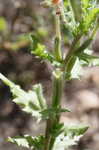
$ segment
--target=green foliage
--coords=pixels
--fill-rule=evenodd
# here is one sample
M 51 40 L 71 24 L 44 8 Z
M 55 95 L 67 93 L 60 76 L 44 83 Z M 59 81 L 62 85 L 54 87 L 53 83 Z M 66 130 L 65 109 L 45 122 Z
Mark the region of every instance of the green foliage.
M 46 107 L 46 102 L 44 96 L 43 98 L 42 90 L 42 86 L 40 84 L 34 85 L 32 90 L 30 90 L 27 92 L 26 92 L 19 87 L 21 86 L 16 85 L 1 74 L 0 73 L 0 78 L 5 84 L 9 86 L 14 97 L 13 102 L 14 102 L 23 108 L 21 109 L 26 112 L 31 114 L 33 116 L 38 118 L 39 120 L 41 117 L 41 116 L 40 112 L 45 109 L 46 109 L 47 105 Z
M 66 67 L 66 71 L 65 78 L 66 80 L 77 79 L 78 78 L 79 79 L 82 74 L 83 71 L 82 70 L 81 64 L 79 58 L 76 56 L 71 56 L 71 58 L 70 58 Z
M 30 35 L 31 43 L 31 53 L 36 55 L 38 57 L 42 59 L 46 60 L 46 59 L 51 62 L 54 60 L 52 55 L 45 50 L 45 46 L 40 43 L 39 42 L 38 38 L 34 35 Z
M 79 79 L 83 72 L 83 66 L 94 66 L 99 65 L 99 57 L 92 55 L 92 52 L 88 49 L 91 49 L 91 43 L 94 38 L 97 31 L 99 27 L 99 2 L 96 0 L 64 0 L 64 3 L 60 2 L 56 4 L 51 0 L 44 0 L 43 4 L 51 8 L 55 17 L 56 33 L 53 48 L 51 52 L 48 52 L 45 45 L 41 44 L 41 42 L 37 36 L 33 34 L 30 35 L 31 45 L 31 53 L 35 55 L 38 59 L 49 61 L 52 66 L 53 70 L 52 72 L 53 80 L 52 97 L 51 95 L 52 100 L 50 106 L 51 107 L 47 106 L 46 101 L 43 95 L 43 92 L 41 84 L 34 85 L 32 89 L 27 92 L 21 89 L 20 86 L 16 85 L 5 77 L 5 76 L 0 73 L 0 79 L 8 86 L 9 86 L 14 97 L 13 101 L 17 104 L 22 107 L 22 110 L 30 114 L 40 120 L 46 120 L 46 127 L 45 136 L 33 137 L 27 135 L 23 136 L 18 136 L 14 138 L 9 138 L 9 141 L 18 145 L 19 146 L 23 146 L 29 148 L 33 150 L 64 150 L 68 148 L 73 145 L 77 144 L 78 141 L 88 129 L 88 126 L 82 125 L 65 125 L 59 122 L 61 113 L 66 112 L 71 112 L 67 109 L 61 107 L 62 93 L 65 81 L 70 80 L 77 78 Z M 64 32 L 63 39 L 65 38 L 68 45 L 69 45 L 69 49 L 67 54 L 61 50 L 61 38 L 60 21 L 60 17 L 63 23 L 62 27 Z M 4 21 L 1 20 L 1 27 L 3 27 Z
M 39 41 L 39 40 L 35 35 L 31 34 L 30 37 L 31 42 L 31 46 L 30 50 L 31 48 L 31 53 L 34 54 L 37 58 L 41 58 L 40 59 L 49 61 L 53 66 L 58 66 L 56 67 L 62 66 L 62 65 L 61 61 L 58 61 L 53 54 L 47 51 L 44 45 L 42 45 Z
M 68 7 L 65 7 L 65 10 L 68 23 L 67 21 L 66 25 L 68 28 L 68 29 L 70 28 L 74 36 L 74 38 L 79 35 L 81 36 L 88 33 L 91 29 L 93 29 L 97 19 L 98 19 L 99 15 L 99 2 L 97 2 L 94 0 L 77 0 L 73 1 L 71 0 L 67 0 L 70 1 L 70 5 L 67 5 L 71 8 L 69 10 Z M 72 11 L 71 9 L 72 6 Z M 74 18 L 73 16 L 74 14 Z
M 23 135 L 25 136 L 17 136 L 12 138 L 10 137 L 9 136 L 8 141 L 18 145 L 19 146 L 26 147 L 27 148 L 31 148 L 31 150 L 35 150 L 33 149 L 38 150 L 43 150 L 44 144 L 44 137 L 42 136 L 34 137 L 27 135 Z
M 65 126 L 65 127 L 62 133 L 57 136 L 57 137 L 54 144 L 53 149 L 54 150 L 61 150 L 59 149 L 64 150 L 70 147 L 71 146 L 76 145 L 80 138 L 81 138 L 88 128 L 88 126 L 82 125 L 69 125 Z
M 62 123 L 56 123 L 58 124 L 54 124 L 52 127 L 51 131 L 50 132 L 53 138 L 55 138 L 59 136 L 63 131 L 64 133 L 64 124 Z
M 75 136 L 79 136 L 84 134 L 87 130 L 89 127 L 85 125 L 76 125 L 74 124 L 72 125 L 73 124 L 65 126 L 65 134 L 68 135 L 68 134 L 73 137 Z
M 65 78 L 66 80 L 70 80 L 74 78 L 78 78 L 83 74 L 82 67 L 83 65 L 90 66 L 99 65 L 99 57 L 90 55 L 85 52 L 88 47 L 89 47 L 91 43 L 94 38 L 96 32 L 99 27 L 98 19 L 99 17 L 99 4 L 97 1 L 93 0 L 83 0 L 77 1 L 79 0 L 74 1 L 70 0 L 70 5 L 67 5 L 71 8 L 72 6 L 72 11 L 67 7 L 65 8 L 67 20 L 68 21 L 64 28 L 64 31 L 68 33 L 66 36 L 67 36 L 68 42 L 70 46 L 69 52 L 65 59 Z M 83 43 L 82 43 L 82 39 L 84 39 L 85 37 L 86 36 L 86 40 L 83 41 Z M 72 41 L 70 43 L 70 37 Z M 79 6 L 80 4 L 80 8 Z M 75 9 L 76 7 L 76 11 Z M 72 12 L 73 10 L 73 14 Z M 73 16 L 74 14 L 74 18 Z M 80 14 L 82 15 L 79 15 Z

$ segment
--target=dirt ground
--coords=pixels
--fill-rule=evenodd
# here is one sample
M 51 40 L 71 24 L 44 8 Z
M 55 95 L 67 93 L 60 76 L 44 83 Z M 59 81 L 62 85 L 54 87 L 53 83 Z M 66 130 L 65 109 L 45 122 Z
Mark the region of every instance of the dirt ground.
M 29 41 L 23 40 L 17 43 L 17 48 L 15 47 L 16 45 L 13 46 L 18 39 L 20 35 L 32 32 L 37 32 L 37 33 L 45 44 L 50 47 L 52 39 L 53 32 L 50 27 L 54 26 L 49 22 L 52 20 L 51 15 L 47 15 L 51 12 L 45 8 L 42 8 L 39 4 L 40 0 L 0 0 L 0 15 L 6 19 L 7 24 L 7 28 L 6 32 L 0 32 L 0 72 L 7 76 L 11 80 L 18 84 L 23 88 L 27 90 L 31 88 L 33 84 L 42 82 L 45 96 L 49 103 L 51 92 L 51 67 L 48 63 L 44 62 L 41 63 L 40 60 L 31 55 L 29 51 Z M 78 145 L 71 150 L 99 150 L 99 67 L 94 67 L 92 68 L 84 68 L 84 75 L 82 80 L 74 80 L 69 82 L 65 84 L 65 87 L 63 95 L 63 100 L 62 105 L 67 107 L 73 112 L 69 113 L 62 114 L 61 120 L 65 123 L 73 123 L 71 122 L 78 123 L 84 123 L 89 125 L 90 127 L 88 131 L 85 135 L 80 141 Z M 44 132 L 45 123 L 41 122 L 39 125 L 35 124 L 35 119 L 21 111 L 19 107 L 11 101 L 12 96 L 8 87 L 6 87 L 0 80 L 0 150 L 21 150 L 23 149 L 18 147 L 10 143 L 6 142 L 7 137 L 12 136 L 25 134 L 36 135 Z M 93 49 L 95 54 L 99 56 L 99 33 L 97 33 L 96 39 L 93 43 Z M 46 38 L 47 35 L 50 38 Z

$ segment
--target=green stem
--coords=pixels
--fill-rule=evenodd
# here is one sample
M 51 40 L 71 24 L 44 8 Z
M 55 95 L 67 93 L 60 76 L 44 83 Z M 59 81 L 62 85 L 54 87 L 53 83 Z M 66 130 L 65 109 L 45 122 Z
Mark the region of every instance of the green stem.
M 51 120 L 52 119 L 48 119 L 46 123 L 46 127 L 45 136 L 45 146 L 44 150 L 49 150 L 50 140 L 51 139 L 50 132 L 50 128 L 52 127 L 51 123 L 52 125 Z
M 51 107 L 56 108 L 60 107 L 61 103 L 62 93 L 63 87 L 62 89 L 63 85 L 63 74 L 60 69 L 57 69 L 53 74 L 53 89 L 52 102 Z M 57 13 L 57 9 L 56 11 L 55 18 L 55 27 L 56 31 L 55 44 L 54 55 L 57 61 L 61 61 L 62 59 L 61 44 L 61 36 L 60 21 L 60 14 Z M 59 122 L 60 116 L 61 115 L 57 115 L 55 119 L 49 118 L 47 121 L 46 126 L 45 141 L 45 146 L 44 150 L 52 150 L 55 140 L 55 137 L 54 139 L 50 132 L 53 127 L 53 125 Z
M 60 23 L 60 14 L 55 14 L 55 27 L 56 31 L 55 44 L 55 52 L 54 50 L 55 54 L 55 57 L 57 61 L 61 61 L 62 59 L 61 45 L 61 36 Z
M 54 78 L 53 79 L 53 90 L 52 103 L 52 107 L 56 109 L 57 108 L 61 107 L 62 92 L 63 90 L 63 74 L 60 70 L 56 70 L 53 74 Z M 58 124 L 60 120 L 60 114 L 58 114 L 55 119 L 52 120 L 52 124 L 51 128 L 56 124 Z M 54 143 L 55 141 L 55 137 L 51 136 L 50 139 L 49 150 L 52 150 L 53 148 Z
M 52 107 L 55 108 L 59 108 L 61 104 L 62 93 L 63 87 L 63 75 L 62 73 L 59 69 L 57 70 L 53 73 L 54 78 L 53 79 L 53 90 L 52 103 Z M 45 149 L 43 150 L 52 150 L 54 144 L 55 138 L 53 138 L 53 137 L 50 133 L 51 128 L 52 130 L 53 125 L 59 122 L 60 116 L 61 115 L 57 115 L 55 119 L 49 118 L 47 121 L 46 131 L 45 140 Z
M 54 75 L 53 84 L 53 92 L 52 103 L 52 107 L 57 108 L 60 106 L 60 102 L 62 95 L 62 91 L 63 87 L 62 89 L 63 85 L 63 75 L 61 71 L 60 70 L 56 70 L 53 74 Z

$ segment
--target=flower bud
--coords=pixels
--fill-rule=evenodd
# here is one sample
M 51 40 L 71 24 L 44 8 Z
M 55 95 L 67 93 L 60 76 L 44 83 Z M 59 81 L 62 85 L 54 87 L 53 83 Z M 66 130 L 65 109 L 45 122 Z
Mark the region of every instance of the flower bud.
M 52 0 L 52 3 L 55 4 L 59 4 L 62 0 Z

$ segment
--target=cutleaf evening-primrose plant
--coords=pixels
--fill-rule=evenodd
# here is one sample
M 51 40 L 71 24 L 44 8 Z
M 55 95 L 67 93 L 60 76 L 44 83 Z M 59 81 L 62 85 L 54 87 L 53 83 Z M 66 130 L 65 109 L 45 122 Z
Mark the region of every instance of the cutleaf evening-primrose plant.
M 98 29 L 99 25 L 99 4 L 98 0 L 63 0 L 65 1 L 59 0 L 44 0 L 42 3 L 42 7 L 47 5 L 47 9 L 51 8 L 55 21 L 55 31 L 56 29 L 54 40 L 55 38 L 52 52 L 48 52 L 43 44 L 40 43 L 38 39 L 34 34 L 30 35 L 31 43 L 31 53 L 42 60 L 50 62 L 53 67 L 52 75 L 53 77 L 52 83 L 53 87 L 52 92 L 51 105 L 49 106 L 47 105 L 46 100 L 43 95 L 42 86 L 39 84 L 33 85 L 33 88 L 27 92 L 21 89 L 19 85 L 16 85 L 5 77 L 5 76 L 0 73 L 0 79 L 8 86 L 9 86 L 14 97 L 13 101 L 17 104 L 22 107 L 22 110 L 30 114 L 38 120 L 45 120 L 46 124 L 45 134 L 35 137 L 27 135 L 19 136 L 12 138 L 7 139 L 13 143 L 17 144 L 19 146 L 30 148 L 33 150 L 63 150 L 67 149 L 71 146 L 77 144 L 77 142 L 84 134 L 89 127 L 85 125 L 65 125 L 64 123 L 60 123 L 60 117 L 62 112 L 69 112 L 68 108 L 62 108 L 61 104 L 63 88 L 65 83 L 69 80 L 75 79 L 79 79 L 83 72 L 82 66 L 92 66 L 99 65 L 99 57 L 92 55 L 91 47 L 91 43 Z M 69 49 L 67 54 L 63 51 L 61 45 L 65 37 L 68 46 L 69 44 Z M 65 35 L 61 36 L 61 28 L 63 32 L 64 30 L 64 34 Z

